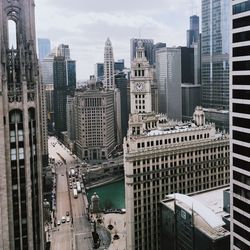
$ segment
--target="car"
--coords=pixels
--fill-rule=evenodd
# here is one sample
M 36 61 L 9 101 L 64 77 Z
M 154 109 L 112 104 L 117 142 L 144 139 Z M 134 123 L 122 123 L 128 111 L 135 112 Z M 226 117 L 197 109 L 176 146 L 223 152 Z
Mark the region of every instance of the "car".
M 57 222 L 58 227 L 61 223 L 61 221 L 59 219 Z
M 66 222 L 66 220 L 65 216 L 62 216 L 62 218 L 61 222 L 64 223 Z
M 66 216 L 69 216 L 69 211 L 66 211 Z
M 68 216 L 66 220 L 68 222 L 70 222 L 70 217 Z

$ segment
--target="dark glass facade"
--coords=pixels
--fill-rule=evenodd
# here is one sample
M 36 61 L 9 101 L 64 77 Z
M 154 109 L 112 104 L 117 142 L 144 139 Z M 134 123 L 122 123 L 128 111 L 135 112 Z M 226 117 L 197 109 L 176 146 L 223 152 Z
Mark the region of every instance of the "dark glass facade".
M 119 73 L 119 74 L 115 76 L 115 81 L 116 87 L 120 90 L 121 106 L 121 122 L 122 138 L 124 138 L 126 136 L 128 127 L 129 111 L 128 106 L 128 89 L 127 91 L 128 85 L 128 79 L 126 78 L 126 74 L 122 73 Z
M 71 95 L 73 94 L 76 87 L 76 76 L 75 61 L 71 60 L 67 60 L 62 56 L 58 56 L 54 58 L 53 68 L 54 84 L 54 112 L 55 130 L 59 133 L 67 130 L 66 117 L 66 111 L 67 95 Z

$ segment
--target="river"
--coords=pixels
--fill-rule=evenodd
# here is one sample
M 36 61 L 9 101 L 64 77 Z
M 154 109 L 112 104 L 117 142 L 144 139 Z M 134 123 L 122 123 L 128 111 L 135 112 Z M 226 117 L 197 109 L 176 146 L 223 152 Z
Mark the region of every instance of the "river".
M 100 208 L 102 209 L 115 208 L 121 208 L 119 209 L 125 208 L 125 192 L 124 179 L 115 182 L 94 188 L 88 190 L 87 194 L 89 201 L 94 192 L 96 192 L 100 198 Z

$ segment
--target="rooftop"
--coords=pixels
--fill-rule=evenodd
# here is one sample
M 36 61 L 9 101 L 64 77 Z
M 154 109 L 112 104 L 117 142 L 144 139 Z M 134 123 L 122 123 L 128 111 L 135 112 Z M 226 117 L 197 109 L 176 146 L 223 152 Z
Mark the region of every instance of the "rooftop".
M 223 209 L 223 191 L 229 188 L 224 187 L 210 191 L 202 192 L 189 196 L 181 194 L 176 193 L 176 194 L 167 195 L 167 199 L 166 199 L 161 202 L 173 210 L 174 210 L 174 199 L 177 205 L 181 207 L 190 213 L 194 212 L 194 222 L 195 226 L 208 235 L 212 238 L 216 239 L 224 236 L 230 234 L 230 233 L 222 227 L 226 224 L 222 219 L 222 216 L 229 215 Z

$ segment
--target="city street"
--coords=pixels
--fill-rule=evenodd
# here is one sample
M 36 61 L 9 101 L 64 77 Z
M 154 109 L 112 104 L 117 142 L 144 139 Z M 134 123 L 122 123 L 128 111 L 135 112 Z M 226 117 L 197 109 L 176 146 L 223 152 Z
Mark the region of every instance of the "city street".
M 55 137 L 49 137 L 49 156 L 55 159 L 54 165 L 57 178 L 56 193 L 56 209 L 54 221 L 57 225 L 57 221 L 60 220 L 60 225 L 58 225 L 52 229 L 51 242 L 51 249 L 54 250 L 88 250 L 93 249 L 92 237 L 91 230 L 91 226 L 87 218 L 86 213 L 86 209 L 84 205 L 82 193 L 78 193 L 78 197 L 74 198 L 72 189 L 69 189 L 68 176 L 66 172 L 70 170 L 71 167 L 75 167 L 79 162 L 77 158 L 71 154 L 69 150 L 59 143 Z M 62 217 L 65 216 L 67 211 L 69 211 L 70 217 L 70 222 L 62 223 Z M 73 217 L 73 225 L 70 223 Z

